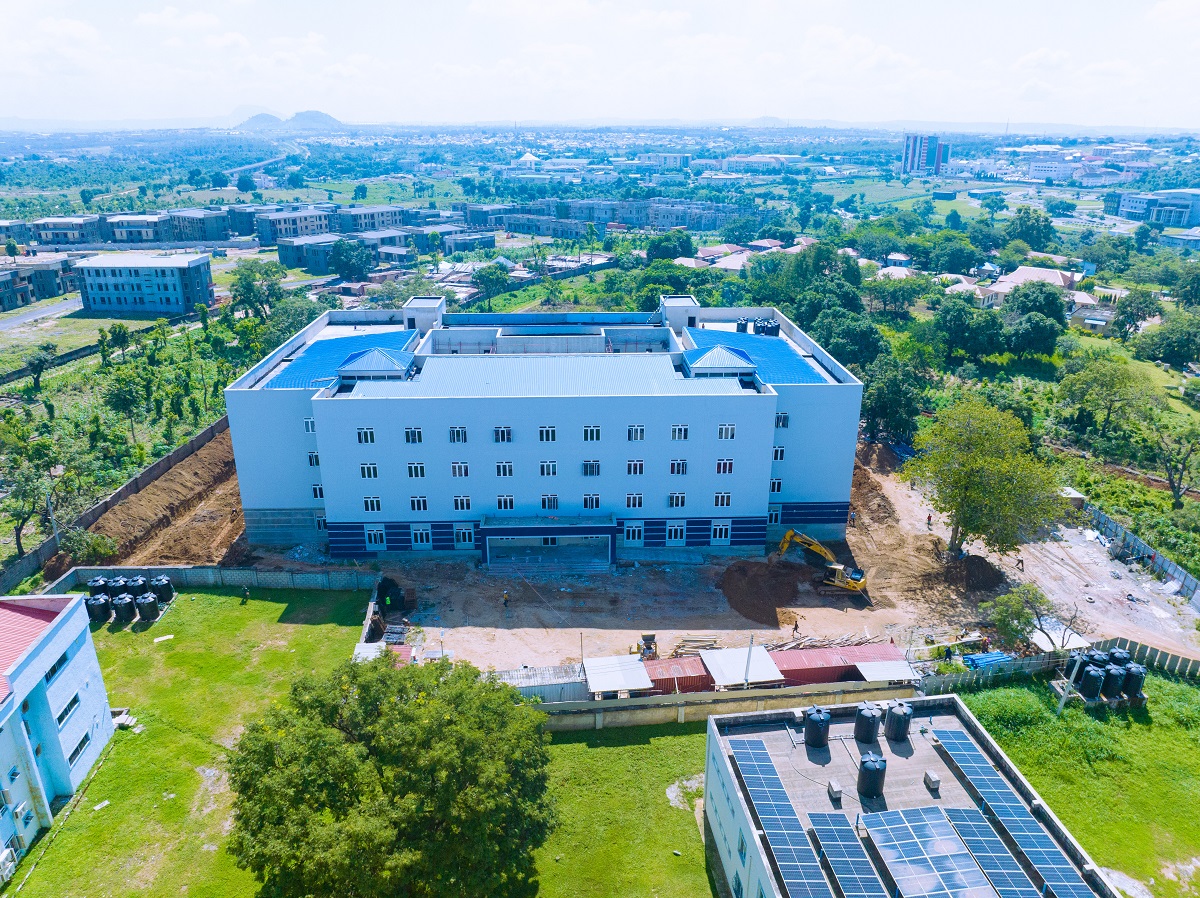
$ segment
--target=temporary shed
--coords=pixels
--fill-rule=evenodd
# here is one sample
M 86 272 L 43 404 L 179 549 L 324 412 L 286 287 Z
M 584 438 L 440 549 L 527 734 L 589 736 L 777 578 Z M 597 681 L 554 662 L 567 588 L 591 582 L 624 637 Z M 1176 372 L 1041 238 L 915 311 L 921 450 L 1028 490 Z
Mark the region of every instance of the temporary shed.
M 496 673 L 496 678 L 515 687 L 526 698 L 537 698 L 544 702 L 587 701 L 590 697 L 581 663 L 567 665 L 536 667 L 526 667 Z
M 687 693 L 713 690 L 714 682 L 700 656 L 685 656 L 678 658 L 669 658 L 649 660 L 644 663 L 647 674 L 652 682 L 655 693 L 662 694 Z
M 650 690 L 653 685 L 642 661 L 635 655 L 620 655 L 596 658 L 588 658 L 583 662 L 584 674 L 589 692 L 593 694 L 614 694 L 618 696 Z
M 772 685 L 781 684 L 784 678 L 764 647 L 758 646 L 750 648 L 738 648 L 702 650 L 700 656 L 714 683 L 717 688 L 739 687 L 747 683 L 751 686 Z M 749 656 L 749 669 L 747 675 L 747 660 Z
M 892 661 L 868 661 L 858 662 L 855 666 L 864 681 L 875 683 L 883 682 L 894 683 L 907 683 L 920 679 L 920 676 L 906 660 L 894 660 Z
M 353 654 L 353 660 L 356 662 L 365 662 L 377 659 L 386 651 L 387 647 L 384 642 L 377 642 L 375 643 L 360 643 L 356 644 Z
M 906 660 L 903 651 L 891 643 L 829 648 L 792 649 L 769 652 L 771 657 L 788 685 L 807 685 L 860 679 L 861 675 L 857 666 L 861 663 L 899 661 Z

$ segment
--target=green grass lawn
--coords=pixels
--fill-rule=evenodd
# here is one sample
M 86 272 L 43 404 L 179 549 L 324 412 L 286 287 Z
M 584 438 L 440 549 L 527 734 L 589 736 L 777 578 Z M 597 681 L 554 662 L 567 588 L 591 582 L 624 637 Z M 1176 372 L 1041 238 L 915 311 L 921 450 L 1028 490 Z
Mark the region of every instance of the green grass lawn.
M 151 326 L 156 316 L 150 315 L 137 316 L 95 315 L 81 309 L 64 315 L 42 318 L 5 330 L 0 330 L 0 371 L 9 371 L 21 366 L 26 356 L 43 342 L 54 342 L 57 347 L 57 352 L 62 353 L 96 342 L 99 327 L 109 327 L 114 321 L 124 321 L 132 330 Z M 47 303 L 56 302 L 66 297 L 60 297 Z
M 554 734 L 551 750 L 551 786 L 557 801 L 560 824 L 537 856 L 542 895 L 546 898 L 582 898 L 621 895 L 691 898 L 712 894 L 706 872 L 704 850 L 694 812 L 671 807 L 665 790 L 676 781 L 704 772 L 705 727 L 703 723 Z
M 285 696 L 291 679 L 303 672 L 325 673 L 352 654 L 368 597 L 363 593 L 252 590 L 251 602 L 241 605 L 239 590 L 182 593 L 165 617 L 147 629 L 105 626 L 93 633 L 112 706 L 130 706 L 144 732 L 119 732 L 78 807 L 62 827 L 20 894 L 25 898 L 99 898 L 130 895 L 228 898 L 254 895 L 257 887 L 251 874 L 238 869 L 224 848 L 233 795 L 228 791 L 223 759 L 245 722 Z M 19 883 L 48 840 L 44 836 L 18 870 L 15 882 Z M 155 644 L 154 638 L 171 634 L 175 638 Z
M 1040 685 L 1001 689 L 964 696 L 967 703 L 1058 816 L 1098 864 L 1139 880 L 1157 897 L 1176 898 L 1195 894 L 1200 877 L 1181 877 L 1175 865 L 1193 863 L 1200 857 L 1200 744 L 1200 690 L 1196 686 L 1150 676 L 1144 689 L 1149 698 L 1147 710 L 1091 715 L 1074 706 L 1058 719 L 1053 714 L 1055 704 L 1049 689 Z

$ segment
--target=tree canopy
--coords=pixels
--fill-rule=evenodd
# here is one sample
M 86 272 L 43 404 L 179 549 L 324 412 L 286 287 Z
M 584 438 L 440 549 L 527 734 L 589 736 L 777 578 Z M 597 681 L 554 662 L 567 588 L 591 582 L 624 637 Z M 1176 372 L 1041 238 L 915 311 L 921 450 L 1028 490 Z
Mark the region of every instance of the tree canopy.
M 374 253 L 367 247 L 351 240 L 339 239 L 334 245 L 330 253 L 329 266 L 344 281 L 359 282 L 366 281 L 375 266 Z

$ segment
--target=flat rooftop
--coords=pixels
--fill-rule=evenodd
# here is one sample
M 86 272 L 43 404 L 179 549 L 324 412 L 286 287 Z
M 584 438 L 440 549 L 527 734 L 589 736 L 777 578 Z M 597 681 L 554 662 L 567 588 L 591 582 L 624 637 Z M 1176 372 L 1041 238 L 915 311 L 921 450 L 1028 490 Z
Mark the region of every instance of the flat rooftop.
M 208 254 L 180 253 L 160 255 L 149 253 L 125 252 L 116 252 L 97 255 L 82 259 L 75 263 L 75 267 L 106 267 L 115 265 L 136 268 L 154 268 L 187 267 L 196 262 L 209 259 Z

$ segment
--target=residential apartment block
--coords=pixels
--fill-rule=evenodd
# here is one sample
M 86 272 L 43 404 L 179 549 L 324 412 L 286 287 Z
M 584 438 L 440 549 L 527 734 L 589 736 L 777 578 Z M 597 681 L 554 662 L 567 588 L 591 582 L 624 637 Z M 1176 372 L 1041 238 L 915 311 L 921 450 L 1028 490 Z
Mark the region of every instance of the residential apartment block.
M 16 268 L 30 285 L 33 300 L 41 300 L 60 296 L 78 289 L 78 280 L 73 266 L 77 258 L 82 257 L 82 253 L 77 252 L 72 254 L 40 254 L 36 256 L 23 256 L 16 259 Z
M 32 240 L 33 232 L 27 223 L 22 220 L 0 220 L 0 244 L 12 239 L 19 244 L 27 244 Z
M 228 218 L 230 233 L 237 236 L 250 236 L 256 234 L 256 217 L 261 214 L 280 211 L 282 207 L 275 204 L 243 204 L 239 203 L 228 205 L 225 210 Z
M 413 297 L 402 311 L 332 311 L 323 315 L 227 388 L 226 399 L 249 541 L 277 545 L 324 542 L 337 557 L 372 557 L 382 553 L 472 552 L 488 563 L 527 557 L 608 564 L 625 551 L 673 546 L 718 552 L 760 553 L 792 526 L 819 538 L 842 538 L 848 512 L 862 384 L 775 308 L 701 308 L 691 296 L 667 296 L 656 313 L 447 314 L 442 297 Z
M 308 236 L 280 238 L 277 242 L 277 251 L 280 264 L 287 268 L 302 268 L 313 274 L 323 275 L 330 272 L 329 261 L 334 245 L 346 238 L 341 235 L 328 233 Z
M 148 213 L 111 215 L 103 217 L 101 223 L 102 236 L 109 240 L 119 243 L 161 243 L 170 242 L 172 238 L 172 229 L 170 215 L 164 211 Z
M 229 214 L 225 209 L 178 209 L 169 212 L 172 239 L 176 242 L 188 243 L 195 242 L 202 243 L 227 241 L 230 233 Z
M 32 300 L 32 292 L 29 283 L 16 268 L 0 269 L 0 310 L 7 311 L 29 304 Z
M 274 246 L 280 238 L 309 236 L 329 233 L 332 216 L 330 212 L 311 207 L 305 207 L 300 209 L 261 213 L 255 216 L 255 227 L 261 246 Z
M 115 253 L 91 257 L 75 263 L 84 309 L 101 313 L 116 311 L 142 313 L 157 313 L 167 317 L 191 313 L 198 304 L 210 305 L 215 298 L 211 275 L 210 260 L 207 254 L 154 255 L 145 253 Z
M 39 831 L 52 825 L 52 805 L 76 791 L 112 736 L 114 726 L 82 596 L 38 595 L 0 598 L 0 868 L 0 884 L 9 878 L 16 861 L 28 850 Z
M 51 245 L 87 244 L 101 242 L 100 216 L 96 215 L 83 215 L 81 216 L 62 216 L 41 218 L 32 222 L 33 235 L 39 243 Z
M 901 171 L 905 174 L 917 174 L 936 175 L 941 173 L 942 166 L 949 162 L 950 145 L 940 141 L 936 135 L 906 134 L 904 140 Z
M 401 227 L 404 223 L 404 208 L 396 206 L 352 206 L 339 207 L 333 222 L 337 231 L 344 233 L 381 230 Z

